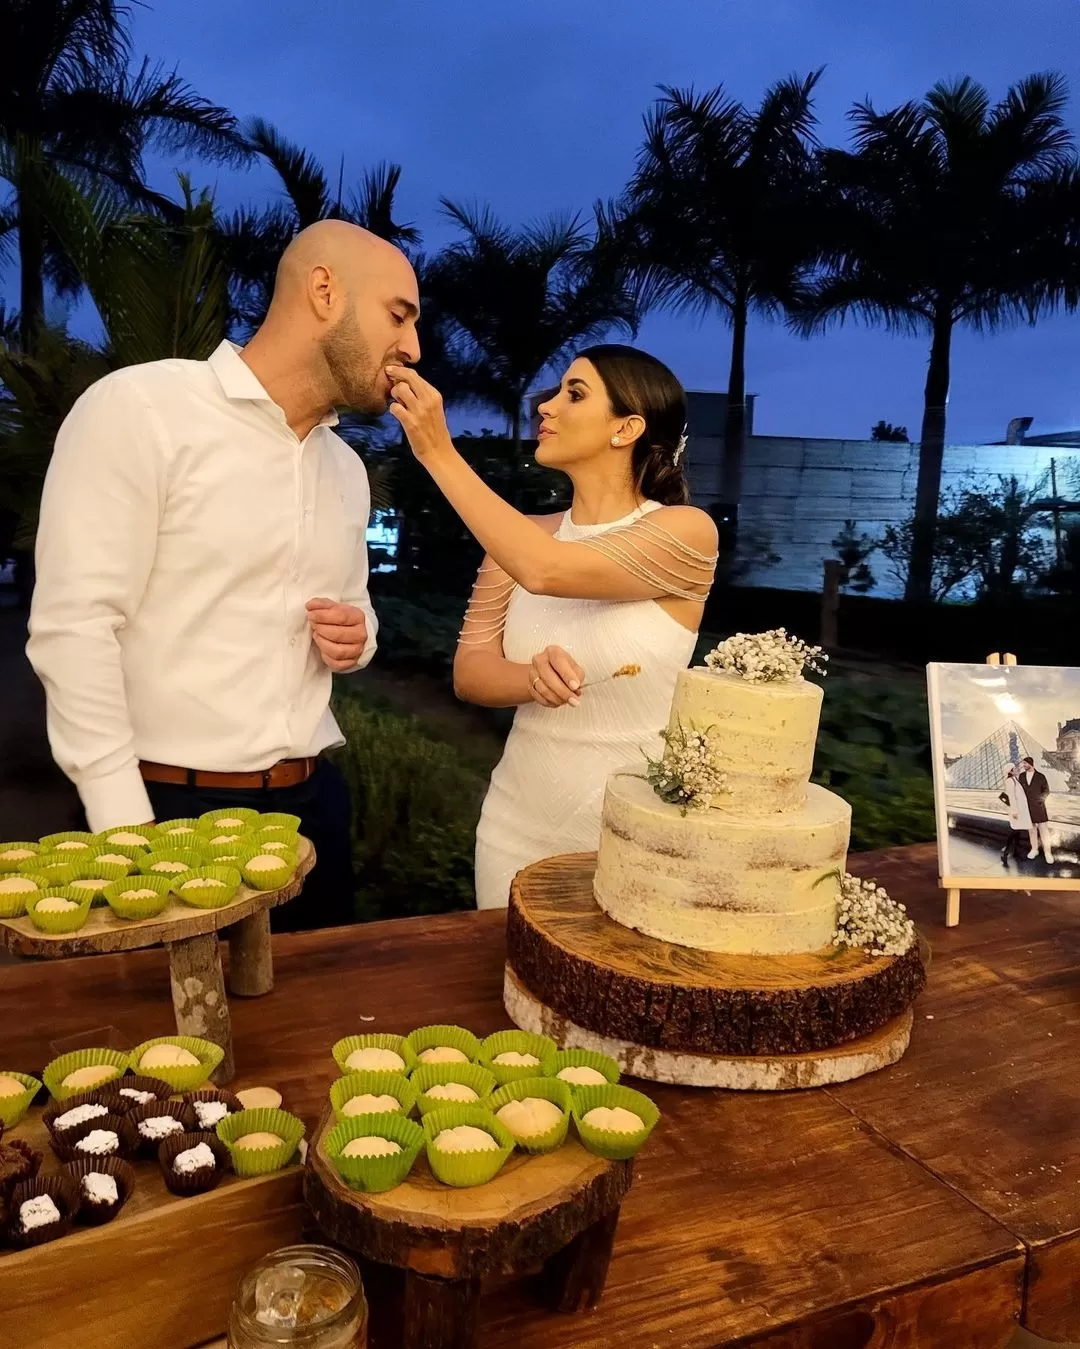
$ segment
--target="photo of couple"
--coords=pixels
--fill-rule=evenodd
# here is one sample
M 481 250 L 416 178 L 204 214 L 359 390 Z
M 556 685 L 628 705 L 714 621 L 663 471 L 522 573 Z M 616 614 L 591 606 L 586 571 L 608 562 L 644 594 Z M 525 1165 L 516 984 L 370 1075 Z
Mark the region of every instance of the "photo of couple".
M 1080 884 L 1080 679 L 1080 670 L 1064 667 L 931 664 L 928 675 L 940 871 L 943 877 L 987 877 L 1007 888 L 1011 883 L 1022 889 L 1033 881 Z

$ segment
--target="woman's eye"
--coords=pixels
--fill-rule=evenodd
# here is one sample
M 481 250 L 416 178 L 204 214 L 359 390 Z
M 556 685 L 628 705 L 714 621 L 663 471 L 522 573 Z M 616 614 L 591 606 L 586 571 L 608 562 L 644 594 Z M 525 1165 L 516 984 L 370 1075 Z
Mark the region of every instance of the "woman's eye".
M 572 402 L 580 401 L 582 397 L 581 393 L 575 390 L 571 390 L 569 393 L 569 397 Z

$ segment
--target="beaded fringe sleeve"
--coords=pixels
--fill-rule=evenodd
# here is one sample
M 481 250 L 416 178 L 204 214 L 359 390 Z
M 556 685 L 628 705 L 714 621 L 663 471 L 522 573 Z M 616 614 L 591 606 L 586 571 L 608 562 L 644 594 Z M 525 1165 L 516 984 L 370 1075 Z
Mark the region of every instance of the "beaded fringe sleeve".
M 581 545 L 595 550 L 656 591 L 659 597 L 669 597 L 701 602 L 707 597 L 714 577 L 718 554 L 706 555 L 694 549 L 648 516 L 642 516 L 630 525 L 581 540 Z
M 479 569 L 465 614 L 458 640 L 461 645 L 485 645 L 501 637 L 505 626 L 510 600 L 518 584 L 496 564 L 491 563 Z

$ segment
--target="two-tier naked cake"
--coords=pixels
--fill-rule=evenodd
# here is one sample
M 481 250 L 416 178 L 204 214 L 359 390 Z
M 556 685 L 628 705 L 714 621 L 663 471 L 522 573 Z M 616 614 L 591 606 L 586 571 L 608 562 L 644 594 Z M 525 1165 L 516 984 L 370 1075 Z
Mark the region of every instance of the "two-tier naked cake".
M 520 1026 L 546 1031 L 566 1047 L 591 1048 L 613 1055 L 634 1075 L 691 1084 L 762 1088 L 808 1086 L 844 1080 L 896 1061 L 908 1046 L 912 1003 L 926 979 L 913 924 L 882 890 L 845 874 L 852 811 L 839 796 L 810 782 L 823 689 L 802 676 L 821 654 L 779 631 L 752 637 L 738 635 L 709 655 L 706 666 L 679 675 L 662 758 L 608 780 L 599 853 L 553 858 L 524 870 L 514 883 L 508 923 L 507 1009 Z

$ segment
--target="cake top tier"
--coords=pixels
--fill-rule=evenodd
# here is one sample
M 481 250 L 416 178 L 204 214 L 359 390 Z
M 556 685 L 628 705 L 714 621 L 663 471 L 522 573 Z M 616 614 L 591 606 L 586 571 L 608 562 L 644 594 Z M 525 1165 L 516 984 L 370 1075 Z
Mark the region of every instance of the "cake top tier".
M 758 634 L 738 633 L 721 643 L 705 656 L 706 667 L 713 671 L 733 674 L 752 684 L 782 684 L 800 680 L 806 668 L 824 675 L 828 657 L 820 647 L 810 646 L 801 639 L 789 636 L 783 627 Z

